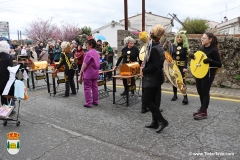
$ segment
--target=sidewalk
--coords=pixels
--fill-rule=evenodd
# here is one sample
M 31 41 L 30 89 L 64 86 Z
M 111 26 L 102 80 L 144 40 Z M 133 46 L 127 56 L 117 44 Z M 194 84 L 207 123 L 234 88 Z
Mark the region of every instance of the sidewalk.
M 210 94 L 211 96 L 224 98 L 228 98 L 240 100 L 240 89 L 223 88 L 211 87 Z M 191 94 L 195 94 L 198 95 L 195 85 L 187 85 L 187 93 Z M 165 82 L 162 86 L 162 91 L 168 91 L 172 92 L 173 91 L 171 83 L 167 83 Z M 123 85 L 122 80 L 118 79 L 117 78 L 116 83 L 118 86 L 122 86 Z M 136 80 L 136 85 L 138 89 L 140 81 L 140 80 Z M 112 85 L 112 81 L 108 81 L 107 84 Z

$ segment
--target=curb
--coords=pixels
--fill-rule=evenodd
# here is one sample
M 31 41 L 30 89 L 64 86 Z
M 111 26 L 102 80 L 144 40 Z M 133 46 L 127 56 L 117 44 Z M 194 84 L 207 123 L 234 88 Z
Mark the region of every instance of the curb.
M 230 95 L 215 93 L 211 93 L 211 90 L 210 92 L 210 96 L 214 97 L 223 98 L 227 98 L 236 100 L 240 100 L 240 96 L 234 95 Z M 162 86 L 162 91 L 165 91 L 172 92 L 172 89 L 171 89 L 167 87 Z M 186 92 L 190 94 L 198 95 L 197 91 L 193 91 L 189 90 L 189 91 Z M 115 84 L 118 86 L 124 86 L 121 84 Z M 140 85 L 136 84 L 137 87 Z M 113 85 L 111 84 L 106 84 L 109 85 Z M 177 93 L 181 94 L 180 92 Z

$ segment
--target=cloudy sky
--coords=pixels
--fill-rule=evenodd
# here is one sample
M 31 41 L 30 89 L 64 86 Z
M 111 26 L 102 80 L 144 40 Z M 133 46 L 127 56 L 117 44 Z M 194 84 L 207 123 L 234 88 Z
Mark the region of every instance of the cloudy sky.
M 77 25 L 80 27 L 89 26 L 93 29 L 95 29 L 109 23 L 113 20 L 118 21 L 124 18 L 124 0 L 53 0 L 0 0 L 0 21 L 5 21 L 9 22 L 11 39 L 17 39 L 17 30 L 21 30 L 23 34 L 26 27 L 27 28 L 29 23 L 37 18 L 45 19 L 45 20 L 53 18 L 53 22 L 59 25 L 64 22 Z M 146 11 L 155 14 L 171 18 L 169 15 L 175 13 L 182 22 L 186 17 L 195 18 L 201 18 L 218 22 L 222 21 L 225 15 L 229 20 L 240 16 L 240 1 L 238 0 L 233 1 L 225 0 L 181 0 L 145 0 L 146 6 Z M 142 0 L 128 0 L 128 15 L 131 16 L 141 13 L 142 7 Z M 182 26 L 178 22 L 174 21 L 175 27 L 174 25 L 173 31 L 178 31 L 176 30 Z

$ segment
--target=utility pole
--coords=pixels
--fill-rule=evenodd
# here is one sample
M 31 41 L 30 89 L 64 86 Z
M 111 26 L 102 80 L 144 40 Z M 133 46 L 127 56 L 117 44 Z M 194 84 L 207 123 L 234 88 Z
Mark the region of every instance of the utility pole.
M 17 30 L 18 38 L 18 44 L 19 42 L 19 30 Z
M 125 30 L 128 30 L 128 7 L 127 0 L 124 0 L 124 15 L 125 19 L 124 17 L 125 21 Z
M 142 31 L 145 31 L 145 0 L 142 0 Z
M 20 40 L 22 46 L 22 41 L 21 32 L 20 30 Z

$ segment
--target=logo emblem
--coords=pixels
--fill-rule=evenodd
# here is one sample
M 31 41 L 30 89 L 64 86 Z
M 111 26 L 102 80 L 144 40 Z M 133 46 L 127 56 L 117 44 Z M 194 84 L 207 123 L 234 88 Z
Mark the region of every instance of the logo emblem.
M 16 132 L 11 132 L 7 134 L 7 139 L 8 137 L 7 144 L 7 149 L 10 154 L 14 155 L 18 153 L 20 149 L 20 139 L 19 141 L 20 134 Z

